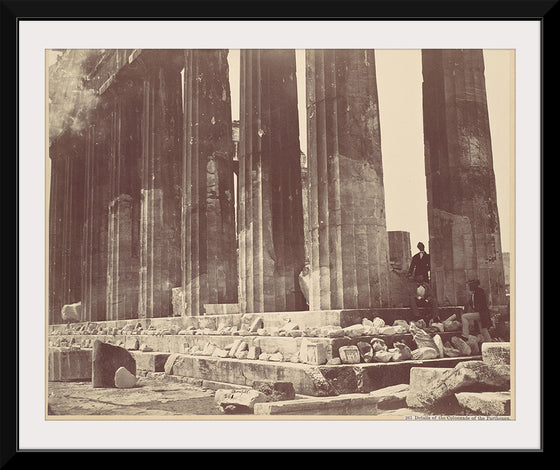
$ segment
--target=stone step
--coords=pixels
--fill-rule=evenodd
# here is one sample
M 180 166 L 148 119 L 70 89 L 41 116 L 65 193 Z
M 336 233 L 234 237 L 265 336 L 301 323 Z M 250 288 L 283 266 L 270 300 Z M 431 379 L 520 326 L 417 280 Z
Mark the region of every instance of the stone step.
M 168 329 L 172 328 L 178 331 L 189 328 L 217 330 L 226 327 L 236 327 L 240 329 L 248 329 L 253 322 L 259 318 L 263 320 L 264 328 L 279 328 L 288 321 L 298 324 L 300 329 L 326 326 L 338 326 L 342 328 L 360 323 L 364 317 L 370 320 L 376 317 L 382 318 L 390 326 L 396 319 L 409 321 L 413 319 L 411 308 L 379 308 L 377 309 L 325 310 L 317 311 L 277 312 L 234 314 L 235 313 L 196 316 L 170 317 L 142 319 L 115 320 L 92 322 L 103 328 L 123 328 L 129 325 L 141 324 L 143 328 Z M 77 329 L 89 322 L 76 322 L 78 323 L 49 325 L 49 333 L 65 330 L 69 327 Z M 453 314 L 462 311 L 462 307 L 453 306 L 440 308 L 442 318 L 444 319 Z
M 310 344 L 318 344 L 325 352 L 325 362 L 339 357 L 339 348 L 345 346 L 356 345 L 360 342 L 370 343 L 373 338 L 379 338 L 383 339 L 388 348 L 392 348 L 395 342 L 401 342 L 407 345 L 412 350 L 417 348 L 412 335 L 407 333 L 392 335 L 371 335 L 367 336 L 330 338 L 320 337 L 304 337 L 247 335 L 243 336 L 235 335 L 196 334 L 192 335 L 83 335 L 54 335 L 49 338 L 50 344 L 55 347 L 65 341 L 68 346 L 72 342 L 83 347 L 88 347 L 96 340 L 122 346 L 130 351 L 137 351 L 142 345 L 146 345 L 152 351 L 160 353 L 183 353 L 191 351 L 194 347 L 202 352 L 208 344 L 224 349 L 239 340 L 246 342 L 248 347 L 258 346 L 262 352 L 270 354 L 281 352 L 285 362 L 299 362 L 299 356 L 304 341 Z M 439 334 L 444 343 L 461 332 L 445 332 Z
M 187 377 L 202 380 L 209 380 L 251 387 L 254 381 L 276 381 L 291 382 L 297 394 L 312 396 L 334 396 L 355 393 L 365 393 L 389 386 L 409 383 L 410 370 L 414 367 L 438 367 L 451 368 L 463 360 L 480 360 L 481 356 L 474 356 L 458 358 L 445 358 L 421 361 L 414 360 L 391 363 L 380 363 L 314 366 L 307 364 L 213 357 L 209 356 L 193 356 L 185 354 L 175 354 L 170 356 L 166 367 L 171 375 Z
M 397 384 L 409 383 L 410 371 L 411 367 L 428 367 L 449 368 L 464 360 L 478 360 L 481 356 L 436 359 L 420 361 L 414 360 L 390 363 L 368 363 L 333 365 L 314 365 L 297 363 L 201 356 L 173 353 L 131 351 L 136 363 L 137 373 L 165 371 L 167 375 L 186 377 L 197 380 L 217 382 L 250 387 L 256 381 L 291 381 L 297 394 L 313 396 L 333 396 L 349 393 L 362 393 Z M 91 380 L 92 360 L 92 349 L 71 350 L 67 348 L 49 348 L 49 381 L 80 380 Z

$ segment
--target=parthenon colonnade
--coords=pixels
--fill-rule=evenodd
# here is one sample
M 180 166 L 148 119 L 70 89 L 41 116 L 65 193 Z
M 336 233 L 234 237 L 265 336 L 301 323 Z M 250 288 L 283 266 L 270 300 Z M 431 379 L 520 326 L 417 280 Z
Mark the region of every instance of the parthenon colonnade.
M 397 240 L 399 256 L 408 261 L 403 236 L 391 237 L 387 235 L 375 55 L 373 50 L 306 50 L 307 167 L 302 177 L 295 50 L 241 50 L 238 171 L 234 165 L 231 99 L 227 50 L 120 50 L 66 51 L 50 71 L 54 112 L 58 105 L 55 86 L 64 81 L 64 69 L 71 66 L 81 74 L 83 100 L 72 110 L 74 122 L 50 138 L 49 156 L 51 161 L 49 229 L 49 323 L 62 323 L 61 307 L 81 301 L 81 321 L 205 315 L 210 305 L 233 305 L 239 313 L 395 307 L 395 287 L 391 285 L 390 240 Z M 441 304 L 457 305 L 464 301 L 466 279 L 478 276 L 494 304 L 504 304 L 504 277 L 485 87 L 482 51 L 462 50 L 445 51 L 423 50 L 425 149 L 432 280 Z

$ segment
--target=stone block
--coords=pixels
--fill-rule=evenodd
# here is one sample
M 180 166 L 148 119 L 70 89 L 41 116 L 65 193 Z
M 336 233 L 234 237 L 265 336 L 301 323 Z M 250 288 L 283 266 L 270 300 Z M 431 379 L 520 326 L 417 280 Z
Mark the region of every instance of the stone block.
M 422 408 L 423 405 L 418 398 L 418 395 L 426 390 L 430 387 L 430 384 L 438 380 L 447 372 L 451 371 L 453 368 L 425 367 L 412 367 L 410 371 L 410 381 L 409 388 L 406 399 L 407 406 L 413 408 Z
M 153 352 L 145 352 L 133 351 L 132 354 L 136 362 L 136 368 L 139 370 L 143 370 L 153 372 L 165 372 L 165 365 L 170 355 L 169 353 Z
M 309 364 L 315 365 L 319 365 L 326 364 L 327 360 L 328 360 L 326 346 L 322 343 L 307 343 L 306 346 L 305 356 L 306 358 L 305 362 Z
M 136 385 L 137 379 L 135 375 L 131 373 L 124 367 L 119 367 L 115 373 L 114 377 L 114 381 L 115 387 L 120 388 L 132 388 Z
M 360 352 L 357 346 L 353 345 L 349 346 L 343 346 L 339 348 L 339 355 L 342 363 L 347 364 L 351 364 L 360 363 L 361 358 L 360 356 Z
M 441 377 L 429 384 L 424 390 L 417 394 L 416 398 L 423 407 L 430 409 L 435 408 L 455 394 L 461 392 L 509 391 L 510 385 L 510 367 L 506 365 L 490 366 L 482 361 L 464 361 L 456 365 L 452 370 L 444 372 Z
M 59 348 L 51 347 L 48 351 L 48 381 L 91 380 L 92 374 L 92 354 L 91 350 L 72 350 L 68 348 Z
M 378 409 L 388 409 L 403 408 L 407 407 L 406 400 L 410 387 L 409 384 L 400 384 L 392 386 L 386 387 L 370 392 L 368 396 L 378 398 L 377 405 Z
M 105 387 L 115 387 L 114 376 L 117 369 L 124 367 L 132 374 L 136 375 L 136 363 L 130 352 L 123 348 L 105 343 L 96 339 L 93 346 L 92 369 L 92 383 L 94 388 Z
M 62 320 L 68 323 L 75 322 L 79 322 L 81 319 L 82 309 L 81 302 L 76 302 L 78 303 L 68 304 L 63 306 L 61 312 Z
M 252 387 L 253 389 L 258 391 L 266 395 L 268 401 L 276 401 L 291 400 L 295 398 L 295 392 L 293 384 L 294 383 L 288 382 L 254 381 Z
M 247 359 L 253 360 L 257 360 L 262 352 L 260 346 L 254 345 L 249 347 L 248 352 Z
M 466 410 L 468 414 L 472 414 L 486 416 L 509 416 L 511 412 L 511 396 L 510 392 L 483 392 L 479 393 L 467 392 L 459 392 L 455 396 L 460 406 Z
M 233 390 L 225 389 L 220 389 L 215 392 L 215 402 L 222 412 L 229 414 L 237 414 L 241 413 L 252 414 L 256 403 L 267 402 L 267 396 L 263 393 L 256 390 L 248 389 Z
M 486 342 L 481 345 L 482 355 L 482 361 L 487 364 L 492 365 L 510 365 L 510 342 Z
M 181 317 L 186 315 L 186 305 L 184 299 L 184 291 L 182 287 L 176 287 L 171 289 L 172 305 L 173 316 L 177 317 Z
M 164 365 L 164 371 L 166 375 L 173 375 L 173 367 L 179 355 L 178 353 L 174 353 L 170 354 L 166 361 Z

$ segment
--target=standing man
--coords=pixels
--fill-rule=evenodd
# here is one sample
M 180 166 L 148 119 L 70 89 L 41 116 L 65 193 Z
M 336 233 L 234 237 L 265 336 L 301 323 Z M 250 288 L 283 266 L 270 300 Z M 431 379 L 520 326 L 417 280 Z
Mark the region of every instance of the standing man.
M 425 252 L 425 248 L 423 243 L 419 242 L 417 245 L 419 252 L 412 257 L 411 264 L 408 272 L 408 276 L 413 279 L 415 279 L 421 276 L 424 282 L 429 282 L 430 264 L 430 258 L 429 254 Z

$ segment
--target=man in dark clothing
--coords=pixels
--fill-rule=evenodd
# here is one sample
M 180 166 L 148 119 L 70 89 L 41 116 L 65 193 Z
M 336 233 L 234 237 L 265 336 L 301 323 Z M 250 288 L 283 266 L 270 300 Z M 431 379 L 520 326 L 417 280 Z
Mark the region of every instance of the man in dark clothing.
M 471 294 L 465 306 L 464 311 L 461 315 L 462 329 L 462 333 L 463 337 L 468 337 L 470 330 L 470 321 L 479 321 L 480 331 L 485 342 L 491 342 L 492 339 L 487 329 L 492 325 L 490 311 L 488 307 L 486 293 L 480 286 L 480 281 L 475 279 L 468 281 L 468 286 Z
M 430 320 L 439 321 L 439 307 L 436 299 L 433 295 L 428 282 L 423 279 L 422 275 L 417 275 L 414 283 L 410 292 L 410 306 L 412 310 L 414 320 L 422 318 L 429 324 Z M 422 314 L 419 309 L 419 308 L 422 308 Z
M 430 264 L 430 258 L 429 254 L 424 251 L 424 245 L 421 241 L 417 245 L 419 252 L 412 257 L 411 264 L 408 272 L 408 276 L 415 280 L 419 276 L 421 276 L 423 281 L 429 282 Z

